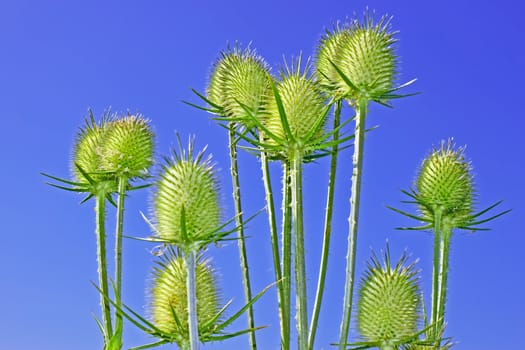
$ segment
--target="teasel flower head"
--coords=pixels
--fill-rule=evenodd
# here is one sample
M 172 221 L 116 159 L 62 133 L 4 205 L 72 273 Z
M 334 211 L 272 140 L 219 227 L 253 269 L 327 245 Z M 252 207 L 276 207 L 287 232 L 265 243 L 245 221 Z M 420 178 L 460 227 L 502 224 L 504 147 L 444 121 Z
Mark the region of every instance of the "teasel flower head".
M 207 96 L 208 100 L 220 107 L 220 114 L 231 121 L 235 121 L 249 129 L 254 126 L 254 118 L 258 118 L 264 108 L 264 104 L 266 97 L 270 91 L 270 80 L 269 67 L 262 57 L 258 55 L 255 51 L 249 48 L 243 50 L 238 45 L 226 51 L 221 53 L 221 56 L 214 65 L 212 71 L 207 89 Z
M 391 266 L 389 247 L 386 247 L 383 264 L 374 253 L 364 277 L 361 281 L 359 293 L 359 300 L 357 310 L 357 320 L 359 332 L 366 342 L 375 343 L 382 349 L 396 348 L 417 334 L 417 329 L 420 318 L 420 290 L 415 263 L 408 264 L 408 257 L 405 252 L 395 266 Z
M 149 314 L 152 322 L 157 328 L 173 337 L 181 349 L 189 342 L 187 285 L 186 281 L 187 271 L 184 259 L 178 254 L 171 253 L 163 256 L 154 269 L 152 286 L 150 291 Z M 220 308 L 220 294 L 217 287 L 216 274 L 209 261 L 198 258 L 196 270 L 197 315 L 201 342 L 208 334 L 213 332 L 214 326 L 220 323 L 220 319 L 213 319 L 218 315 Z M 210 324 L 213 320 L 214 324 Z
M 327 116 L 327 108 L 324 97 L 316 81 L 308 75 L 309 63 L 302 73 L 300 57 L 291 67 L 286 66 L 281 73 L 280 80 L 272 84 L 273 94 L 269 95 L 267 99 L 265 114 L 263 121 L 263 133 L 269 153 L 287 155 L 298 150 L 304 154 L 316 149 L 324 139 L 325 133 L 324 128 Z
M 422 162 L 415 184 L 417 199 L 421 213 L 426 218 L 433 219 L 438 210 L 443 217 L 452 222 L 454 227 L 461 226 L 468 221 L 473 211 L 473 205 L 475 194 L 473 179 L 471 172 L 471 164 L 466 159 L 464 153 L 464 148 L 455 148 L 452 140 L 442 141 L 440 147 L 433 150 Z
M 105 114 L 99 123 L 96 122 L 91 109 L 89 112 L 89 118 L 86 118 L 85 125 L 81 127 L 77 135 L 73 149 L 72 163 L 71 167 L 74 180 L 80 183 L 87 183 L 93 180 L 102 180 L 105 176 L 101 174 L 101 161 L 104 150 L 106 140 L 109 127 L 112 121 L 112 117 L 110 116 L 109 112 Z
M 148 120 L 139 115 L 127 115 L 127 116 L 112 120 L 108 125 L 107 131 L 104 142 L 103 153 L 101 159 L 101 170 L 114 173 L 117 176 L 123 176 L 127 178 L 144 178 L 148 176 L 153 160 L 154 135 L 149 124 Z
M 387 101 L 391 93 L 396 90 L 394 84 L 397 77 L 398 58 L 394 51 L 394 45 L 396 41 L 393 36 L 397 33 L 390 31 L 390 17 L 384 16 L 376 23 L 369 14 L 365 12 L 364 23 L 360 23 L 357 19 L 347 24 L 337 26 L 332 32 L 328 32 L 321 40 L 317 51 L 316 72 L 320 84 L 335 98 L 345 98 L 352 103 L 363 98 L 370 100 Z
M 220 227 L 220 213 L 218 183 L 210 156 L 205 157 L 205 149 L 198 153 L 194 154 L 193 143 L 190 139 L 188 150 L 181 149 L 178 155 L 174 151 L 172 159 L 167 159 L 157 183 L 157 188 L 153 201 L 153 209 L 156 222 L 156 231 L 159 238 L 167 242 L 175 244 L 182 248 L 187 248 L 195 244 L 212 242 Z

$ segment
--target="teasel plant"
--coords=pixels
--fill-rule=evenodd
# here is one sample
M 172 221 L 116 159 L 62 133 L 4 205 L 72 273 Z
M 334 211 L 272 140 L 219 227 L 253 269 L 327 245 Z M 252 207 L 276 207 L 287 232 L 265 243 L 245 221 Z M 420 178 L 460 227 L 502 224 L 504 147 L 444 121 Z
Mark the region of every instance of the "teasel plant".
M 354 350 L 361 349 L 377 348 L 381 350 L 396 350 L 413 346 L 427 346 L 429 341 L 419 340 L 420 336 L 425 330 L 418 330 L 421 320 L 421 307 L 422 303 L 419 282 L 419 270 L 415 269 L 417 260 L 409 264 L 409 255 L 405 252 L 393 266 L 388 241 L 381 260 L 373 251 L 367 268 L 361 280 L 358 296 L 359 296 L 356 313 L 357 325 L 360 335 L 361 341 L 351 344 L 349 348 Z
M 194 142 L 191 137 L 185 150 L 179 137 L 179 152 L 173 152 L 172 158 L 166 158 L 156 184 L 156 191 L 153 198 L 152 219 L 143 216 L 155 235 L 145 238 L 131 237 L 140 240 L 159 243 L 165 247 L 159 252 L 168 251 L 167 256 L 155 271 L 155 281 L 151 291 L 151 322 L 124 304 L 117 309 L 138 328 L 159 339 L 153 343 L 140 346 L 132 349 L 145 349 L 169 343 L 177 343 L 181 349 L 198 350 L 201 342 L 221 340 L 256 331 L 263 327 L 253 327 L 233 333 L 227 333 L 223 330 L 247 311 L 270 287 L 265 288 L 250 300 L 234 315 L 224 320 L 223 316 L 231 301 L 220 309 L 212 307 L 204 313 L 208 316 L 199 317 L 199 303 L 204 304 L 214 299 L 213 304 L 218 303 L 212 282 L 199 282 L 200 275 L 211 273 L 201 272 L 200 261 L 209 244 L 235 239 L 226 237 L 240 228 L 226 229 L 236 219 L 234 218 L 221 225 L 221 211 L 219 201 L 219 188 L 211 156 L 205 156 L 205 149 L 196 153 L 194 149 Z M 214 279 L 209 276 L 201 278 L 209 280 Z M 203 264 L 207 266 L 204 270 L 209 270 L 209 264 Z M 184 293 L 185 299 L 180 297 L 180 293 Z M 201 303 L 199 295 L 204 295 Z M 117 307 L 117 302 L 109 301 Z M 174 327 L 165 327 L 169 323 Z M 252 219 L 248 218 L 245 223 Z
M 115 258 L 114 297 L 119 307 L 122 290 L 122 245 L 125 197 L 128 191 L 140 189 L 148 186 L 148 184 L 133 186 L 132 182 L 147 179 L 153 162 L 153 154 L 154 136 L 148 120 L 139 115 L 129 115 L 122 117 L 106 112 L 100 122 L 96 122 L 93 112 L 89 110 L 89 116 L 85 121 L 85 125 L 79 130 L 73 150 L 72 170 L 74 181 L 69 180 L 42 173 L 58 183 L 48 183 L 54 187 L 69 191 L 88 194 L 80 203 L 86 202 L 95 197 L 98 278 L 98 287 L 101 293 L 101 306 L 102 322 L 95 318 L 104 338 L 104 350 L 122 349 L 123 319 L 117 308 L 112 319 L 109 300 L 110 294 L 106 245 L 106 202 L 111 203 L 117 210 L 115 237 Z M 116 193 L 117 199 L 116 203 L 113 197 Z
M 398 91 L 414 82 L 413 80 L 398 86 L 394 86 L 398 76 L 398 58 L 395 52 L 395 33 L 391 29 L 391 17 L 383 16 L 376 22 L 367 10 L 362 23 L 356 19 L 348 23 L 336 25 L 334 30 L 329 32 L 321 39 L 317 53 L 316 72 L 320 84 L 326 92 L 330 96 L 336 101 L 346 101 L 355 111 L 355 135 L 352 171 L 352 184 L 350 202 L 349 226 L 345 289 L 343 305 L 343 315 L 340 328 L 339 350 L 342 350 L 347 342 L 352 312 L 352 304 L 355 273 L 356 250 L 364 153 L 366 123 L 369 103 L 374 102 L 391 108 L 390 100 L 410 96 L 414 94 L 399 94 Z M 321 271 L 321 276 L 326 272 Z
M 447 348 L 447 343 L 443 344 L 443 334 L 445 322 L 445 310 L 449 265 L 449 257 L 452 234 L 454 230 L 466 230 L 472 232 L 489 230 L 479 226 L 495 219 L 511 211 L 505 210 L 489 217 L 483 219 L 483 215 L 500 205 L 502 200 L 478 212 L 474 212 L 474 208 L 477 201 L 477 193 L 474 186 L 471 163 L 466 159 L 464 147 L 456 147 L 452 139 L 441 142 L 439 147 L 434 148 L 423 161 L 418 172 L 413 189 L 402 192 L 410 198 L 405 203 L 416 204 L 419 214 L 414 214 L 391 207 L 394 211 L 410 218 L 420 221 L 424 225 L 412 227 L 400 227 L 401 230 L 411 230 L 432 231 L 434 235 L 433 274 L 432 282 L 431 327 L 430 337 L 435 339 L 434 349 Z

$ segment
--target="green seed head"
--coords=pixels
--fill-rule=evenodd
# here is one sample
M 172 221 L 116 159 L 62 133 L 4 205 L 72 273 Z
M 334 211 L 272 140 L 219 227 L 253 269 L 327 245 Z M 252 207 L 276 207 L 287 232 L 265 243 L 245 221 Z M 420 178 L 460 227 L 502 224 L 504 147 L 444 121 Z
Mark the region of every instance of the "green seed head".
M 79 171 L 78 166 L 90 176 L 93 180 L 101 179 L 101 176 L 96 173 L 100 171 L 101 160 L 104 149 L 108 126 L 111 121 L 109 114 L 105 115 L 98 125 L 96 122 L 91 111 L 90 112 L 90 119 L 86 118 L 85 124 L 78 132 L 73 150 L 72 164 L 71 166 L 73 175 L 76 181 L 81 182 L 88 182 L 83 173 Z
M 318 49 L 316 69 L 319 81 L 324 86 L 337 98 L 346 98 L 354 101 L 361 98 L 378 99 L 393 88 L 394 81 L 397 75 L 397 57 L 394 52 L 393 45 L 396 41 L 393 37 L 394 33 L 390 31 L 390 18 L 384 16 L 375 24 L 370 16 L 366 15 L 363 25 L 356 20 L 341 28 L 337 27 L 334 31 L 327 34 L 322 38 Z M 349 86 L 333 66 L 332 63 L 337 66 L 350 81 L 354 87 Z
M 104 150 L 101 161 L 101 167 L 103 171 L 113 172 L 117 175 L 132 178 L 136 177 L 143 178 L 147 176 L 153 161 L 153 133 L 148 121 L 139 115 L 127 115 L 129 116 L 114 120 L 109 124 L 104 143 Z
M 204 159 L 204 149 L 194 159 L 192 143 L 187 153 L 182 151 L 180 156 L 175 153 L 172 160 L 168 160 L 158 181 L 158 186 L 154 202 L 154 210 L 157 223 L 157 230 L 160 238 L 176 243 L 189 243 L 209 240 L 219 227 L 220 219 L 220 209 L 218 201 L 218 184 L 214 172 L 210 157 Z
M 406 265 L 408 259 L 405 253 L 395 266 L 391 266 L 389 252 L 387 247 L 383 265 L 374 254 L 365 275 L 361 282 L 357 315 L 358 328 L 361 334 L 367 341 L 378 342 L 384 345 L 391 345 L 398 344 L 401 339 L 415 334 L 419 317 L 420 294 L 414 263 Z
M 435 149 L 423 161 L 415 183 L 418 201 L 423 215 L 429 218 L 433 218 L 437 210 L 454 223 L 459 224 L 464 221 L 471 215 L 473 208 L 473 197 L 474 193 L 473 182 L 470 163 L 465 160 L 464 149 L 460 148 L 454 149 L 454 143 L 450 140 L 447 142 L 442 142 L 439 149 Z
M 250 128 L 254 125 L 253 119 L 244 108 L 248 109 L 253 116 L 258 116 L 263 108 L 263 104 L 270 87 L 269 83 L 270 79 L 267 65 L 264 60 L 253 51 L 249 49 L 241 50 L 237 47 L 233 49 L 222 53 L 220 58 L 214 65 L 207 90 L 208 99 L 223 108 L 225 116 L 240 122 Z
M 184 259 L 179 256 L 173 255 L 168 258 L 164 258 L 154 269 L 153 276 L 153 284 L 150 293 L 149 312 L 152 320 L 156 327 L 165 332 L 174 335 L 179 346 L 189 340 L 187 292 L 186 279 L 187 273 Z M 219 311 L 220 299 L 213 270 L 208 261 L 197 261 L 196 273 L 197 314 L 200 336 L 205 335 L 206 331 L 202 327 L 216 316 Z M 173 310 L 183 328 L 179 327 L 173 315 Z
M 325 106 L 325 100 L 317 83 L 305 73 L 300 73 L 299 61 L 296 66 L 286 70 L 281 75 L 281 80 L 276 83 L 275 87 L 280 97 L 291 136 L 287 133 L 280 114 L 277 100 L 273 94 L 269 95 L 266 106 L 265 118 L 263 120 L 264 125 L 270 133 L 285 141 L 283 148 L 298 147 L 306 148 L 314 143 L 324 132 L 324 126 L 326 121 Z M 267 139 L 268 144 L 274 146 L 279 143 L 270 136 Z M 290 149 L 282 149 L 281 153 L 287 153 Z

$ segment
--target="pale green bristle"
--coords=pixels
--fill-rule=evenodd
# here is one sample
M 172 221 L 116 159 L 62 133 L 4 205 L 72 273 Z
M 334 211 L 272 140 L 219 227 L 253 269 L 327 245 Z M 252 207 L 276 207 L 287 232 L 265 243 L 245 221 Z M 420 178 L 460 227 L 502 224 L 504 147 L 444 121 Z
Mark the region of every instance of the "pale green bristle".
M 473 207 L 473 200 L 474 190 L 470 164 L 466 161 L 462 147 L 455 150 L 452 141 L 442 142 L 441 147 L 432 151 L 429 156 L 425 158 L 422 164 L 415 184 L 418 194 L 418 198 L 421 203 L 420 209 L 426 217 L 433 217 L 436 210 L 440 210 L 442 214 L 455 221 L 461 221 L 466 218 L 472 213 Z
M 123 118 L 114 120 L 108 124 L 108 131 L 106 136 L 101 168 L 105 171 L 113 172 L 117 175 L 122 175 L 128 177 L 146 177 L 153 162 L 153 134 L 148 121 L 140 116 L 130 115 Z
M 189 339 L 188 322 L 188 312 L 186 279 L 187 273 L 185 263 L 183 257 L 173 255 L 162 260 L 154 270 L 153 275 L 154 279 L 151 289 L 151 298 L 149 304 L 149 314 L 154 324 L 161 330 L 167 333 L 174 334 L 179 341 Z M 218 313 L 219 309 L 220 299 L 213 270 L 209 262 L 200 260 L 197 264 L 196 273 L 197 313 L 199 328 L 203 327 L 207 323 Z M 172 308 L 174 310 L 183 328 L 179 328 L 173 314 Z M 203 331 L 199 330 L 202 336 Z
M 317 83 L 312 79 L 297 71 L 289 71 L 282 75 L 282 80 L 276 83 L 276 88 L 281 98 L 289 128 L 297 144 L 302 145 L 308 145 L 314 140 L 322 135 L 324 125 L 326 120 L 322 120 L 321 127 L 313 134 L 310 133 L 317 124 L 324 111 L 324 99 Z M 279 112 L 278 105 L 274 96 L 272 95 L 268 99 L 264 122 L 265 127 L 273 134 L 282 139 L 289 141 L 282 122 Z M 274 140 L 268 138 L 268 144 L 275 144 Z
M 181 216 L 184 211 L 185 224 L 188 238 L 191 242 L 207 240 L 210 234 L 214 233 L 219 226 L 220 216 L 220 209 L 218 201 L 218 184 L 209 158 L 202 161 L 202 152 L 193 160 L 191 152 L 185 157 L 176 156 L 163 167 L 163 171 L 158 182 L 158 186 L 154 201 L 154 208 L 157 225 L 157 231 L 161 238 L 175 242 L 183 242 L 181 223 Z
M 270 86 L 269 84 L 270 78 L 267 65 L 261 57 L 252 50 L 247 49 L 243 51 L 237 48 L 222 54 L 221 58 L 215 63 L 207 90 L 208 99 L 223 108 L 225 116 L 241 122 L 250 128 L 254 123 L 245 108 L 256 118 L 264 107 L 263 105 Z
M 366 273 L 361 282 L 357 312 L 357 320 L 360 333 L 367 341 L 383 343 L 393 343 L 416 333 L 417 325 L 419 319 L 420 293 L 416 273 L 413 269 L 414 264 L 406 265 L 407 256 L 403 255 L 395 266 L 391 266 L 389 254 L 387 249 L 383 266 L 375 255 L 374 255 Z

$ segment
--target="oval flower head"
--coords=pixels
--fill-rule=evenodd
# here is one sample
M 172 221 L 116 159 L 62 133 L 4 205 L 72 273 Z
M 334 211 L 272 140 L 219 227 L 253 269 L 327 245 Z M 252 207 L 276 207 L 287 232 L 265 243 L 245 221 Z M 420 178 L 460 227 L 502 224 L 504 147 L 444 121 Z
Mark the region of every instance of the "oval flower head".
M 163 240 L 185 247 L 197 242 L 210 242 L 218 232 L 220 220 L 220 209 L 218 201 L 218 183 L 216 179 L 210 157 L 204 158 L 204 149 L 195 156 L 193 152 L 193 145 L 191 141 L 187 151 L 181 150 L 180 154 L 174 153 L 173 159 L 167 160 L 157 184 L 157 189 L 154 199 L 154 212 L 156 220 L 157 235 Z
M 80 183 L 88 183 L 90 179 L 96 181 L 105 179 L 100 173 L 101 169 L 101 161 L 107 136 L 108 126 L 111 121 L 109 114 L 105 114 L 101 121 L 97 124 L 91 111 L 89 111 L 89 119 L 86 118 L 84 127 L 79 129 L 73 149 L 72 166 L 71 166 L 73 175 L 76 181 Z
M 218 61 L 214 64 L 207 89 L 207 96 L 210 101 L 220 107 L 222 115 L 233 121 L 238 121 L 248 128 L 254 127 L 254 122 L 253 118 L 258 116 L 263 108 L 265 98 L 269 91 L 270 85 L 270 78 L 268 66 L 262 57 L 258 56 L 255 51 L 248 48 L 243 50 L 235 46 L 235 48 L 222 53 Z
M 300 67 L 300 59 L 291 68 L 287 67 L 281 74 L 281 79 L 274 84 L 273 94 L 269 95 L 267 101 L 265 115 L 263 120 L 265 141 L 269 152 L 280 155 L 288 156 L 292 153 L 297 151 L 304 154 L 314 151 L 324 139 L 324 127 L 327 115 L 327 109 L 325 105 L 325 100 L 315 80 L 307 75 L 308 65 L 301 74 Z
M 187 288 L 186 283 L 187 270 L 183 258 L 174 254 L 169 254 L 158 263 L 153 272 L 153 282 L 150 292 L 149 313 L 154 325 L 159 329 L 173 337 L 181 349 L 185 349 L 189 341 Z M 220 301 L 214 271 L 208 261 L 198 260 L 196 269 L 197 316 L 199 327 L 199 336 L 203 338 L 213 332 L 213 326 L 221 321 L 216 319 L 212 325 L 207 324 L 218 314 Z
M 436 212 L 439 211 L 443 217 L 450 221 L 455 228 L 463 225 L 471 219 L 473 208 L 474 193 L 473 178 L 471 174 L 471 165 L 465 158 L 463 148 L 454 149 L 454 145 L 451 139 L 447 142 L 443 141 L 438 149 L 434 149 L 423 161 L 420 168 L 419 173 L 415 182 L 417 202 L 424 217 L 433 221 Z
M 146 177 L 153 162 L 153 154 L 154 136 L 148 120 L 139 115 L 129 115 L 122 118 L 112 120 L 108 125 L 101 165 L 102 170 L 113 173 L 118 176 L 124 176 L 128 178 L 142 178 Z
M 364 277 L 361 282 L 357 312 L 358 329 L 367 342 L 374 343 L 381 349 L 397 349 L 398 345 L 403 345 L 407 338 L 416 335 L 419 318 L 420 294 L 417 277 L 417 273 L 414 269 L 415 262 L 407 266 L 408 257 L 404 253 L 395 266 L 391 266 L 389 249 L 387 245 L 383 265 L 374 253 Z
M 394 81 L 397 75 L 397 67 L 398 59 L 394 51 L 395 40 L 392 36 L 396 33 L 390 31 L 390 18 L 385 16 L 375 23 L 369 15 L 365 14 L 364 24 L 356 20 L 342 26 L 337 26 L 333 32 L 329 32 L 322 38 L 317 51 L 316 70 L 319 82 L 336 98 L 346 98 L 352 102 L 364 98 L 371 100 L 388 100 L 388 96 L 393 90 Z

